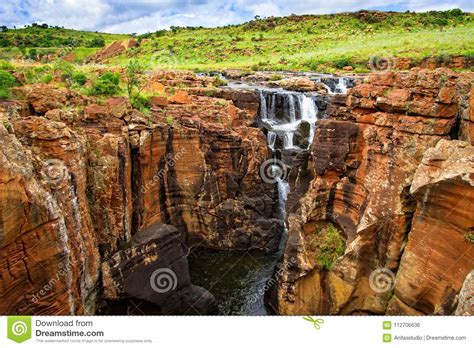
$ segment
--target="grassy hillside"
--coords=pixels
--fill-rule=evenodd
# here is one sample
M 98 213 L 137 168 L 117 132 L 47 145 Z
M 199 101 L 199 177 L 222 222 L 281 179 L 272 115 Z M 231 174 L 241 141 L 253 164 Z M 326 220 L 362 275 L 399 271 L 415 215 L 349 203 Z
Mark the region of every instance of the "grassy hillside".
M 176 68 L 203 70 L 230 68 L 252 68 L 256 70 L 329 70 L 349 65 L 356 67 L 356 71 L 367 71 L 367 62 L 371 56 L 386 57 L 406 57 L 418 60 L 431 56 L 441 57 L 457 55 L 474 56 L 474 15 L 457 10 L 422 13 L 400 13 L 364 12 L 314 16 L 312 15 L 262 19 L 256 19 L 245 24 L 215 28 L 173 28 L 169 31 L 160 31 L 143 35 L 141 46 L 112 59 L 108 63 L 120 65 L 132 58 L 138 59 L 145 64 Z
M 464 13 L 460 10 L 451 10 L 422 13 L 404 13 L 365 11 L 327 15 L 313 15 L 259 18 L 246 23 L 216 28 L 176 27 L 138 36 L 139 47 L 134 47 L 100 63 L 123 66 L 134 58 L 148 68 L 189 69 L 198 71 L 238 68 L 258 70 L 308 70 L 324 72 L 333 72 L 349 65 L 355 68 L 355 73 L 368 71 L 367 63 L 371 57 L 400 57 L 409 58 L 416 63 L 427 57 L 442 61 L 451 56 L 464 56 L 474 59 L 474 14 Z M 0 59 L 27 58 L 49 63 L 56 58 L 67 57 L 68 61 L 80 63 L 104 46 L 116 40 L 122 40 L 132 36 L 70 30 L 57 27 L 47 27 L 34 25 L 21 29 L 9 29 L 0 32 Z
M 102 47 L 114 41 L 128 37 L 130 35 L 123 35 L 71 30 L 59 27 L 53 27 L 37 25 L 33 25 L 25 28 L 17 29 L 9 29 L 3 26 L 0 35 L 0 59 L 8 59 L 21 56 L 26 58 L 41 59 L 42 56 L 46 56 L 51 54 L 62 55 L 73 53 L 75 62 L 79 62 Z

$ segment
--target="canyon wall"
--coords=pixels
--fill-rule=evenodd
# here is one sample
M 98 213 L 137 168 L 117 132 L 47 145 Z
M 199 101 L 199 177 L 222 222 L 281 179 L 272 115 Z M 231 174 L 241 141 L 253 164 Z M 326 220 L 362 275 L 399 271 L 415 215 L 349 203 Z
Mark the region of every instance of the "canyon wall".
M 282 314 L 453 314 L 464 279 L 474 267 L 474 251 L 472 244 L 474 193 L 474 150 L 470 133 L 474 107 L 472 90 L 474 77 L 470 74 L 458 75 L 447 69 L 427 70 L 413 69 L 407 73 L 388 72 L 371 74 L 349 91 L 348 97 L 337 95 L 330 107 L 328 119 L 318 121 L 316 134 L 310 152 L 299 154 L 303 160 L 292 166 L 289 178 L 292 191 L 287 203 L 287 221 L 289 233 L 284 256 L 284 268 L 278 286 L 273 290 L 272 307 Z M 320 266 L 310 246 L 310 237 L 318 232 L 318 227 L 335 225 L 345 240 L 345 252 L 330 265 Z
M 149 77 L 148 92 L 153 93 L 151 115 L 134 110 L 126 97 L 112 97 L 102 102 L 65 89 L 39 84 L 14 89 L 18 100 L 0 102 L 0 314 L 77 314 L 114 313 L 103 308 L 133 299 L 142 301 L 157 314 L 208 314 L 216 312 L 213 295 L 191 283 L 187 263 L 188 248 L 200 245 L 221 250 L 263 250 L 271 253 L 278 249 L 283 228 L 279 215 L 277 187 L 259 177 L 260 165 L 271 156 L 263 131 L 255 126 L 260 99 L 256 92 L 213 88 L 214 79 L 183 72 L 161 72 Z M 282 314 L 468 314 L 472 285 L 474 222 L 472 217 L 474 166 L 474 97 L 473 74 L 456 74 L 444 68 L 433 71 L 414 69 L 407 73 L 384 72 L 368 76 L 345 94 L 328 97 L 327 118 L 318 120 L 313 142 L 308 151 L 291 151 L 282 155 L 290 167 L 287 180 L 292 188 L 286 206 L 288 235 L 279 281 L 272 291 L 271 306 Z M 311 238 L 319 229 L 333 224 L 345 243 L 345 251 L 333 262 L 320 265 L 311 246 Z M 169 270 L 177 277 L 168 292 L 156 291 L 157 270 Z
M 259 179 L 258 167 L 268 156 L 265 138 L 259 129 L 250 126 L 256 116 L 255 97 L 236 93 L 223 98 L 187 94 L 181 89 L 152 98 L 152 113 L 148 115 L 133 109 L 126 97 L 112 97 L 98 104 L 94 98 L 82 96 L 72 91 L 47 85 L 37 84 L 14 89 L 17 101 L 1 101 L 0 106 L 0 270 L 0 314 L 94 314 L 103 303 L 133 298 L 145 300 L 156 307 L 155 314 L 185 313 L 192 307 L 192 313 L 210 313 L 216 308 L 212 295 L 190 283 L 187 262 L 188 247 L 201 244 L 218 249 L 275 251 L 278 247 L 283 224 L 276 215 L 276 187 Z M 164 89 L 180 81 L 185 87 L 205 88 L 214 79 L 200 78 L 190 73 L 166 73 L 150 77 L 148 89 Z M 165 294 L 150 289 L 152 269 L 170 268 L 177 274 L 177 286 Z M 134 273 L 143 275 L 141 288 L 136 288 Z M 175 226 L 171 234 L 166 225 Z

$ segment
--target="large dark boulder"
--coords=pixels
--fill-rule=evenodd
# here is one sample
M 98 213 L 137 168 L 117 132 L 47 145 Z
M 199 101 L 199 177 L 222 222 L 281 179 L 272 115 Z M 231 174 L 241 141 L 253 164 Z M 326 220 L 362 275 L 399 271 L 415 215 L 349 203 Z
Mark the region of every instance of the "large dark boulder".
M 111 301 L 122 301 L 126 299 L 138 299 L 154 305 L 156 314 L 210 314 L 215 312 L 217 308 L 214 296 L 204 289 L 192 284 L 190 280 L 187 257 L 187 247 L 182 240 L 178 229 L 172 226 L 156 223 L 135 234 L 129 247 L 116 253 L 102 265 L 104 292 L 105 299 Z

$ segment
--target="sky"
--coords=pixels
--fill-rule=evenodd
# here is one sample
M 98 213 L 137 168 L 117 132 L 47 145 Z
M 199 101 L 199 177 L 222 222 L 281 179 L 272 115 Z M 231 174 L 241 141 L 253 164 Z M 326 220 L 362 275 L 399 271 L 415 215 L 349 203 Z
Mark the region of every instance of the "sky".
M 442 10 L 458 8 L 468 12 L 474 12 L 474 1 L 468 0 L 441 1 L 437 0 L 369 0 L 359 1 L 337 0 L 314 0 L 306 1 L 276 0 L 272 1 L 264 0 L 229 0 L 225 1 L 199 0 L 88 0 L 0 0 L 0 25 L 21 27 L 34 22 L 62 26 L 67 28 L 114 33 L 140 33 L 151 32 L 161 29 L 167 29 L 171 26 L 197 26 L 212 27 L 241 23 L 253 19 L 257 14 L 261 17 L 276 16 L 283 16 L 293 14 L 322 14 L 371 9 L 398 11 L 404 11 L 408 10 L 420 12 L 432 10 Z

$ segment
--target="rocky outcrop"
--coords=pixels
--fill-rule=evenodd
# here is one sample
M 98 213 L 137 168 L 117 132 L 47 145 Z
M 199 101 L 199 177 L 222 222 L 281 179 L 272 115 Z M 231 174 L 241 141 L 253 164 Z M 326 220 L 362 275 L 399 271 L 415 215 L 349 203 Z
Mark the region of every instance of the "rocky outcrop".
M 5 127 L 6 122 L 0 123 L 2 158 L 1 168 L 0 232 L 1 248 L 0 313 L 63 314 L 91 314 L 95 312 L 95 288 L 98 277 L 99 259 L 85 193 L 85 139 L 76 136 L 62 123 L 51 123 L 42 118 L 32 117 L 26 120 L 18 120 L 8 126 L 17 136 L 8 133 Z
M 142 130 L 139 135 L 139 146 L 134 150 L 133 159 L 135 192 L 141 192 L 135 205 L 134 218 L 134 226 L 136 230 L 156 222 L 166 223 L 178 227 L 187 237 L 189 244 L 202 243 L 210 247 L 221 249 L 259 249 L 274 251 L 278 248 L 283 223 L 274 215 L 276 204 L 275 196 L 277 193 L 274 185 L 265 183 L 259 176 L 259 166 L 268 156 L 266 140 L 259 129 L 242 126 L 233 128 L 234 121 L 240 112 L 231 102 L 207 97 L 194 97 L 191 104 L 170 104 L 166 110 L 166 118 L 160 111 L 153 115 L 159 119 L 165 118 L 173 123 L 173 127 L 158 127 L 152 130 Z
M 453 313 L 453 298 L 459 290 L 466 275 L 472 267 L 472 256 L 465 258 L 466 265 L 454 274 L 444 272 L 447 264 L 455 262 L 454 255 L 440 242 L 444 237 L 437 234 L 432 243 L 418 242 L 431 231 L 419 224 L 425 211 L 437 211 L 436 216 L 441 220 L 443 216 L 436 198 L 429 199 L 426 195 L 417 196 L 413 190 L 419 180 L 427 176 L 420 173 L 423 155 L 441 141 L 439 146 L 452 143 L 444 140 L 456 136 L 465 105 L 465 91 L 472 83 L 472 78 L 455 74 L 443 68 L 432 72 L 415 69 L 409 73 L 403 74 L 391 72 L 371 75 L 362 83 L 356 85 L 345 99 L 335 98 L 328 109 L 329 119 L 319 121 L 310 154 L 301 157 L 307 160 L 293 167 L 289 176 L 292 189 L 287 205 L 288 238 L 284 260 L 298 260 L 284 271 L 277 288 L 273 290 L 273 307 L 282 314 L 323 314 L 382 313 L 414 314 Z M 318 265 L 309 249 L 308 237 L 327 223 L 333 223 L 346 237 L 346 250 L 333 264 L 324 268 Z M 465 207 L 461 207 L 452 218 L 463 225 L 457 235 L 450 220 L 446 220 L 446 234 L 459 241 L 458 248 L 469 248 L 466 240 L 458 237 L 468 231 L 474 220 L 464 212 L 471 203 L 467 201 Z M 418 253 L 419 270 L 417 275 L 410 274 L 411 266 L 400 266 L 400 257 L 408 258 L 415 245 L 437 251 L 440 262 L 425 259 L 426 252 Z M 449 288 L 440 284 L 439 291 L 432 294 L 428 290 L 432 283 L 422 280 L 430 271 L 434 274 L 443 273 Z M 425 293 L 424 305 L 416 305 L 400 296 L 415 296 Z M 471 147 L 464 143 L 465 149 L 459 156 L 469 163 Z M 469 166 L 457 167 L 460 175 L 469 178 Z M 440 187 L 440 191 L 455 197 L 456 185 L 445 190 Z M 446 202 L 446 207 L 456 204 Z M 431 220 L 428 225 L 437 224 Z
M 97 297 L 118 303 L 132 298 L 141 299 L 157 307 L 159 313 L 210 313 L 215 309 L 211 294 L 190 284 L 184 243 L 188 245 L 202 244 L 212 248 L 239 250 L 259 249 L 273 251 L 277 249 L 283 226 L 277 217 L 274 185 L 263 183 L 258 174 L 259 166 L 268 156 L 265 138 L 259 129 L 249 127 L 251 115 L 234 105 L 233 98 L 199 96 L 177 89 L 170 95 L 161 95 L 167 101 L 155 108 L 152 115 L 146 115 L 132 108 L 126 97 L 112 97 L 101 103 L 73 92 L 44 85 L 28 85 L 15 91 L 24 101 L 0 103 L 2 155 L 0 182 L 0 252 L 2 256 L 0 286 L 0 312 L 7 314 L 94 314 L 97 310 Z M 150 265 L 174 269 L 181 280 L 176 292 L 166 298 L 153 296 L 146 288 L 129 287 L 133 274 L 148 274 L 150 258 L 155 252 L 160 254 Z M 152 225 L 153 238 L 138 243 L 136 239 L 148 234 Z M 171 232 L 158 226 L 165 223 L 174 225 Z M 188 74 L 190 81 L 204 81 Z M 100 278 L 101 269 L 107 276 Z
M 474 220 L 472 216 L 472 208 L 474 204 L 474 148 L 465 142 L 441 140 L 435 148 L 427 150 L 413 180 L 410 191 L 417 201 L 417 207 L 413 220 L 406 247 L 397 274 L 394 301 L 399 301 L 420 312 L 428 314 L 451 314 L 455 307 L 455 298 L 462 286 L 464 279 L 473 267 L 474 249 L 469 238 L 474 230 Z M 392 312 L 389 304 L 388 314 Z M 394 309 L 395 315 L 400 311 Z
M 103 62 L 120 54 L 131 48 L 139 47 L 138 41 L 134 39 L 127 39 L 125 40 L 118 40 L 113 42 L 87 58 L 85 62 L 94 62 L 99 63 Z
M 188 269 L 187 256 L 188 249 L 185 243 L 181 238 L 182 234 L 173 226 L 157 223 L 135 234 L 132 239 L 129 247 L 116 253 L 102 265 L 102 275 L 104 287 L 104 299 L 109 300 L 118 300 L 130 297 L 146 301 L 156 306 L 156 314 L 210 314 L 218 310 L 213 296 L 205 290 L 191 283 Z

